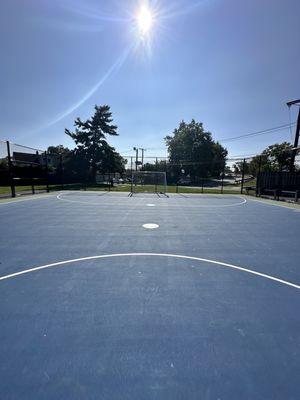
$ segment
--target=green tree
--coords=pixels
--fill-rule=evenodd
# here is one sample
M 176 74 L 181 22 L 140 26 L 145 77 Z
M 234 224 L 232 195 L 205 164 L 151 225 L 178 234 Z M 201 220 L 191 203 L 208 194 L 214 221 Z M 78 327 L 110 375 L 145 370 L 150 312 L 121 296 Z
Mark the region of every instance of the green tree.
M 270 171 L 272 170 L 272 166 L 270 161 L 267 155 L 265 154 L 260 154 L 262 155 L 254 156 L 249 163 L 249 174 L 256 176 L 259 171 L 263 172 Z
M 109 172 L 124 172 L 125 160 L 116 152 L 114 148 L 109 145 L 107 141 L 107 136 L 117 136 L 117 126 L 113 124 L 112 114 L 108 105 L 98 106 L 96 104 L 94 115 L 85 121 L 78 118 L 74 121 L 75 129 L 74 133 L 65 128 L 65 133 L 75 141 L 76 146 L 74 153 L 80 163 L 82 168 L 86 170 L 89 180 L 95 180 L 97 170 L 102 173 Z
M 284 143 L 279 143 L 268 146 L 262 153 L 262 156 L 266 156 L 270 165 L 272 170 L 289 170 L 289 168 L 291 160 L 291 154 L 292 144 L 288 142 L 282 142 Z
M 0 159 L 0 169 L 3 170 L 7 169 L 8 165 L 8 161 L 7 157 Z
M 248 163 L 245 159 L 245 164 L 243 160 L 239 161 L 237 161 L 233 166 L 234 172 L 237 174 L 242 174 L 244 167 L 244 173 L 247 174 L 248 174 L 250 169 L 249 166 L 249 161 Z
M 287 142 L 277 143 L 269 146 L 259 155 L 253 157 L 250 161 L 246 160 L 245 167 L 245 173 L 255 176 L 257 175 L 259 171 L 264 172 L 268 171 L 272 171 L 289 170 L 291 155 L 292 144 Z M 243 161 L 238 161 L 234 166 L 234 171 L 241 174 L 242 170 Z
M 145 163 L 141 169 L 143 171 L 154 171 L 167 172 L 168 164 L 166 160 L 158 160 L 157 162 L 153 163 Z
M 66 147 L 65 147 L 62 145 L 59 145 L 55 146 L 49 146 L 47 150 L 48 155 L 52 155 L 55 156 L 57 155 L 70 156 L 71 153 L 72 155 L 72 151 Z
M 178 128 L 175 129 L 172 136 L 166 136 L 165 140 L 167 145 L 171 164 L 173 164 L 172 173 L 178 178 L 181 174 L 181 170 L 184 169 L 186 175 L 190 175 L 193 182 L 199 177 L 219 177 L 225 167 L 227 151 L 221 144 L 213 140 L 210 132 L 204 130 L 202 123 L 198 123 L 194 119 L 189 123 L 181 122 Z

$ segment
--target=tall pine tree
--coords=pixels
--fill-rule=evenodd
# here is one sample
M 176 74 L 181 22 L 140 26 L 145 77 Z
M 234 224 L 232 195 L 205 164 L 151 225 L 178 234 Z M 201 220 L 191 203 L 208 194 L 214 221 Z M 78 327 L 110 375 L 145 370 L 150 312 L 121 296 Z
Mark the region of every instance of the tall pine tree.
M 108 105 L 99 106 L 95 105 L 95 115 L 83 122 L 79 117 L 74 121 L 75 131 L 73 132 L 65 128 L 65 133 L 73 139 L 76 145 L 75 154 L 83 160 L 85 167 L 88 171 L 90 179 L 94 180 L 98 170 L 102 173 L 109 172 L 123 172 L 125 159 L 124 161 L 113 147 L 108 144 L 107 140 L 107 136 L 117 136 L 117 126 L 113 124 L 112 114 Z

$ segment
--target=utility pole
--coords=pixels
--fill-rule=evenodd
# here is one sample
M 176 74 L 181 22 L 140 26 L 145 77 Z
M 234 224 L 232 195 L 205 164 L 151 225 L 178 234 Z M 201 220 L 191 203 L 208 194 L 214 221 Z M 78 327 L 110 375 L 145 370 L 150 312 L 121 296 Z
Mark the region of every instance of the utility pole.
M 139 149 L 135 147 L 133 147 L 133 150 L 137 151 L 136 152 L 136 158 L 135 165 L 136 165 L 135 169 L 137 172 L 138 162 L 138 151 Z
M 293 172 L 294 170 L 295 159 L 297 151 L 299 139 L 300 127 L 300 99 L 292 101 L 291 101 L 287 103 L 287 105 L 289 108 L 293 105 L 295 105 L 299 106 L 299 110 L 298 114 L 296 131 L 294 145 L 292 152 L 291 160 L 290 165 L 290 172 Z
M 144 148 L 139 148 L 142 152 L 142 162 L 141 160 L 142 164 L 142 168 L 144 164 L 144 151 L 146 151 L 146 149 Z

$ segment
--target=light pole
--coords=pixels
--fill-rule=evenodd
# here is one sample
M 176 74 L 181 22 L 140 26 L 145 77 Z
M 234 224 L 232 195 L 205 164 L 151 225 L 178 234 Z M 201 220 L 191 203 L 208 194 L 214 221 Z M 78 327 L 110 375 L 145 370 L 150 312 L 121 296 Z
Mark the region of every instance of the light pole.
M 136 151 L 136 160 L 135 165 L 136 165 L 135 169 L 137 172 L 138 162 L 138 151 L 139 149 L 135 147 L 133 147 L 133 150 Z
M 144 148 L 139 148 L 142 152 L 142 162 L 141 160 L 142 164 L 141 163 L 142 167 L 143 169 L 144 161 L 144 151 L 146 151 L 146 149 Z

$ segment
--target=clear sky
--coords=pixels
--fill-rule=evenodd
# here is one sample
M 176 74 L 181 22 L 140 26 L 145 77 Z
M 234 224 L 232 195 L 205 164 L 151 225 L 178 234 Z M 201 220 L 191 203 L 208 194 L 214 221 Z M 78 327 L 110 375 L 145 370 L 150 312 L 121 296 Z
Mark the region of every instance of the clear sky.
M 83 119 L 91 115 L 95 104 L 110 104 L 120 136 L 109 141 L 123 154 L 131 154 L 133 146 L 148 148 L 147 155 L 165 155 L 163 138 L 174 130 L 182 119 L 187 120 L 196 119 L 219 140 L 289 123 L 289 114 L 286 101 L 300 97 L 300 22 L 300 0 L 156 0 L 148 3 L 153 15 L 153 24 L 148 34 L 141 38 L 135 18 L 141 7 L 140 0 L 1 0 L 0 5 L 0 138 L 39 148 L 61 144 L 72 147 L 72 142 L 64 133 L 64 128 L 72 129 L 74 120 L 78 115 Z M 284 129 L 276 133 L 224 143 L 232 156 L 256 153 L 272 143 L 291 139 L 290 129 Z M 295 121 L 297 108 L 290 117 Z

